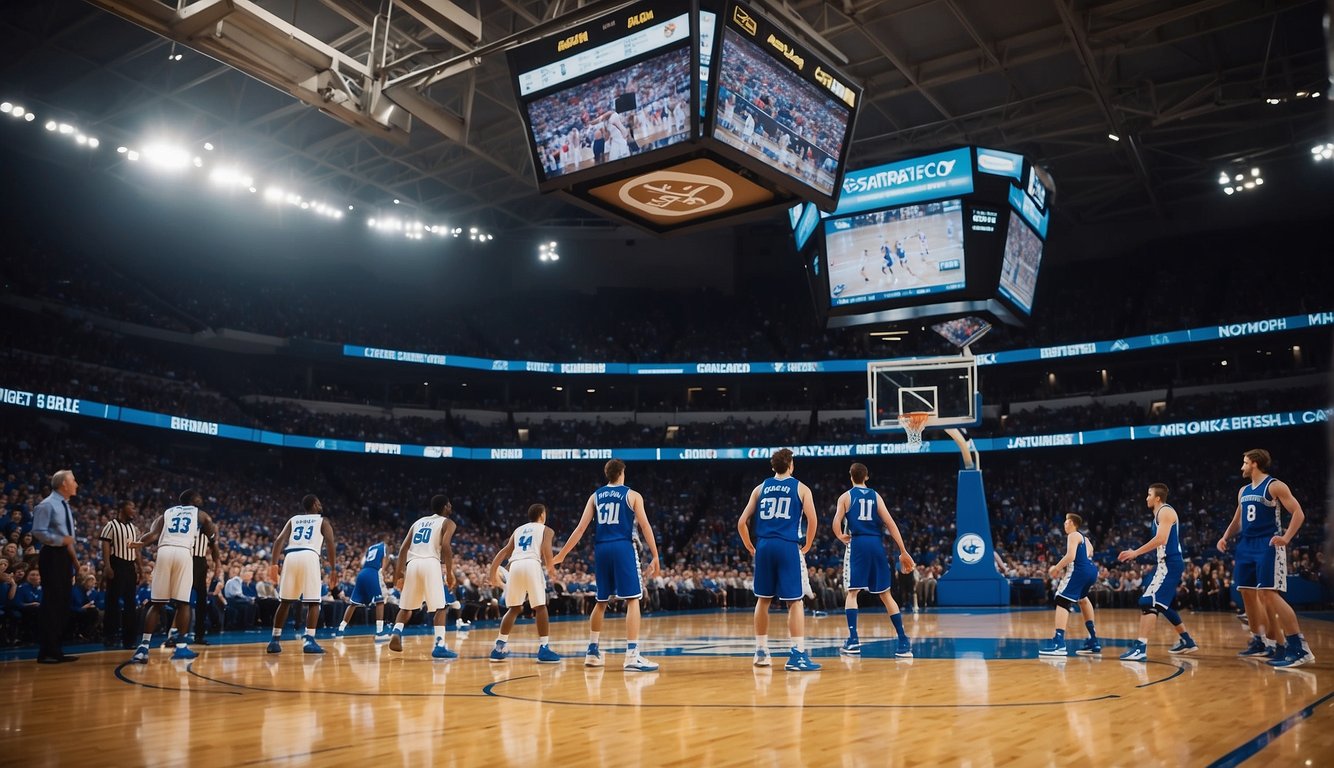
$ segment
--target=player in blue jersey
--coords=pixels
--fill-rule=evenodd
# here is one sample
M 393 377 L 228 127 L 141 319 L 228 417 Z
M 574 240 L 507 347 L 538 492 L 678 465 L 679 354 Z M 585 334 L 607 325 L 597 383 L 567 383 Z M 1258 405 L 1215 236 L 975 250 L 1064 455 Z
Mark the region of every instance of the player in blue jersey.
M 647 577 L 657 577 L 659 570 L 659 559 L 656 541 L 647 517 L 642 495 L 625 486 L 625 463 L 613 458 L 603 466 L 607 484 L 597 489 L 588 499 L 579 523 L 555 558 L 553 565 L 559 565 L 580 540 L 596 514 L 594 561 L 597 603 L 590 616 L 590 641 L 585 658 L 585 666 L 599 667 L 604 665 L 600 647 L 600 632 L 608 601 L 614 596 L 626 601 L 627 647 L 623 670 L 647 672 L 656 671 L 660 665 L 643 658 L 639 650 L 640 609 L 643 587 L 633 536 L 636 524 L 651 556 Z
M 1160 614 L 1169 621 L 1179 636 L 1178 642 L 1168 651 L 1173 654 L 1195 653 L 1199 648 L 1185 628 L 1178 612 L 1172 608 L 1184 568 L 1179 536 L 1179 518 L 1174 508 L 1167 503 L 1169 489 L 1164 483 L 1154 483 L 1147 489 L 1146 506 L 1153 511 L 1153 539 L 1134 550 L 1123 550 L 1117 557 L 1123 563 L 1155 550 L 1157 557 L 1157 566 L 1150 582 L 1139 599 L 1139 606 L 1142 612 L 1138 638 L 1128 651 L 1119 657 L 1125 661 L 1142 661 L 1147 659 L 1147 643 L 1155 614 Z
M 1093 552 L 1092 542 L 1079 532 L 1083 524 L 1082 516 L 1070 512 L 1065 518 L 1063 527 L 1067 537 L 1066 554 L 1048 570 L 1054 580 L 1064 571 L 1064 576 L 1056 587 L 1055 633 L 1052 639 L 1039 648 L 1039 656 L 1068 656 L 1065 634 L 1071 607 L 1078 603 L 1089 636 L 1084 645 L 1076 652 L 1082 655 L 1101 654 L 1101 647 L 1096 634 L 1092 602 L 1088 597 L 1089 590 L 1098 578 L 1098 567 L 1091 559 Z
M 1241 534 L 1235 557 L 1234 582 L 1242 594 L 1253 635 L 1251 644 L 1240 656 L 1272 656 L 1271 665 L 1280 668 L 1296 667 L 1313 662 L 1314 658 L 1301 633 L 1295 613 L 1282 594 L 1286 589 L 1286 548 L 1304 522 L 1305 514 L 1287 484 L 1267 474 L 1273 460 L 1265 449 L 1252 449 L 1243 454 L 1242 475 L 1249 483 L 1238 491 L 1238 504 L 1233 518 L 1217 545 L 1219 552 L 1226 552 L 1228 539 L 1239 530 Z M 1265 647 L 1266 620 L 1274 616 L 1285 639 L 1285 647 L 1271 650 Z M 1287 529 L 1282 531 L 1281 513 L 1286 508 L 1291 516 Z
M 810 489 L 793 476 L 793 451 L 784 447 L 774 452 L 770 461 L 774 476 L 755 487 L 738 521 L 738 530 L 744 546 L 754 557 L 754 591 L 757 601 L 754 617 L 756 640 L 754 666 L 766 667 L 771 665 L 767 634 L 769 605 L 776 598 L 788 603 L 788 626 L 792 644 L 784 667 L 789 671 L 816 671 L 821 665 L 812 662 L 805 648 L 803 600 L 806 573 L 804 555 L 813 544 L 818 522 Z M 754 542 L 749 528 L 754 517 Z M 804 545 L 801 540 L 804 520 Z
M 363 557 L 360 569 L 356 577 L 347 609 L 335 636 L 342 637 L 356 610 L 362 607 L 374 607 L 376 625 L 375 642 L 387 642 L 390 637 L 384 626 L 384 606 L 385 602 L 382 573 L 386 562 L 387 545 L 384 540 L 385 536 L 381 533 L 380 540 L 369 546 Z
M 883 242 L 880 248 L 883 262 L 881 269 L 883 275 L 888 275 L 891 279 L 891 283 L 897 283 L 897 278 L 894 274 L 893 268 L 894 264 L 894 255 L 888 242 Z
M 891 582 L 891 568 L 884 549 L 883 533 L 886 529 L 900 550 L 899 561 L 903 573 L 911 572 L 915 564 L 902 539 L 900 532 L 880 494 L 865 485 L 870 473 L 864 464 L 854 462 L 849 469 L 853 487 L 839 497 L 833 522 L 834 535 L 847 546 L 844 561 L 844 582 L 847 592 L 845 606 L 849 635 L 839 651 L 844 655 L 857 655 L 861 653 L 858 631 L 858 594 L 864 590 L 878 596 L 885 606 L 898 637 L 894 656 L 900 658 L 913 658 L 911 644 L 904 629 L 900 608 L 890 592 Z

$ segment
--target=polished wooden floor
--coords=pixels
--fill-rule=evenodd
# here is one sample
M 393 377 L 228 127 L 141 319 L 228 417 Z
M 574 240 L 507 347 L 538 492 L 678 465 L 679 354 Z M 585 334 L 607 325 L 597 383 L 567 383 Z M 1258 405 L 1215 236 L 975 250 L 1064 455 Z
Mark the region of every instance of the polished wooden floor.
M 128 652 L 89 653 L 76 663 L 46 666 L 26 660 L 0 662 L 2 765 L 238 766 L 243 765 L 846 765 L 1226 765 L 1334 765 L 1334 624 L 1308 617 L 1303 628 L 1319 663 L 1284 672 L 1235 656 L 1247 637 L 1230 614 L 1189 614 L 1186 621 L 1203 650 L 1190 657 L 1170 657 L 1165 623 L 1152 640 L 1149 663 L 1120 662 L 1117 657 L 1134 633 L 1137 611 L 1102 611 L 1099 632 L 1110 640 L 1101 658 L 1037 659 L 1037 644 L 1050 633 L 1051 612 L 931 613 L 905 616 L 918 653 L 913 660 L 893 660 L 888 620 L 882 613 L 862 616 L 863 658 L 839 658 L 834 650 L 846 632 L 841 614 L 807 621 L 818 674 L 752 668 L 751 613 L 747 611 L 648 618 L 645 645 L 662 670 L 648 675 L 620 670 L 624 622 L 609 619 L 603 635 L 610 665 L 602 670 L 582 667 L 586 623 L 554 623 L 553 647 L 569 656 L 561 665 L 537 665 L 533 625 L 521 625 L 511 638 L 517 657 L 500 665 L 485 661 L 496 630 L 475 628 L 465 640 L 449 633 L 460 660 L 432 662 L 429 635 L 411 635 L 398 655 L 364 635 L 322 641 L 326 656 L 304 656 L 294 640 L 276 657 L 258 643 L 212 645 L 195 662 L 172 662 L 158 649 L 148 666 L 127 665 Z M 772 616 L 771 638 L 776 646 L 786 634 L 781 615 Z

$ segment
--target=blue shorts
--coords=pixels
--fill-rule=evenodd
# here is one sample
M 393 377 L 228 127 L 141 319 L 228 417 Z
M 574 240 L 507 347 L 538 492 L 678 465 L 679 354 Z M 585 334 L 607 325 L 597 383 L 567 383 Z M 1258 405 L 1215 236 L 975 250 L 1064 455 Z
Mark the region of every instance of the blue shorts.
M 1099 571 L 1095 568 L 1085 571 L 1081 571 L 1077 569 L 1070 569 L 1056 588 L 1056 597 L 1063 597 L 1073 602 L 1077 602 L 1087 596 L 1092 585 L 1097 582 Z
M 1184 562 L 1176 561 L 1159 563 L 1139 600 L 1139 605 L 1144 608 L 1158 607 L 1165 609 L 1172 608 L 1184 570 Z
M 594 565 L 597 602 L 606 602 L 613 597 L 632 599 L 642 597 L 643 591 L 637 554 L 633 544 L 627 540 L 596 543 L 594 553 Z
M 1286 591 L 1286 549 L 1269 545 L 1272 536 L 1267 535 L 1263 537 L 1243 537 L 1239 540 L 1235 555 L 1233 580 L 1238 589 L 1268 589 L 1282 592 Z
M 759 598 L 776 598 L 785 601 L 800 601 L 804 593 L 803 579 L 805 572 L 802 563 L 800 545 L 796 542 L 773 538 L 761 538 L 756 545 L 753 592 Z
M 384 602 L 384 597 L 381 587 L 379 571 L 371 567 L 358 572 L 350 598 L 350 602 L 359 605 L 371 605 Z
M 865 590 L 874 594 L 880 594 L 890 589 L 892 576 L 890 565 L 880 536 L 853 536 L 844 557 L 844 582 L 847 589 Z

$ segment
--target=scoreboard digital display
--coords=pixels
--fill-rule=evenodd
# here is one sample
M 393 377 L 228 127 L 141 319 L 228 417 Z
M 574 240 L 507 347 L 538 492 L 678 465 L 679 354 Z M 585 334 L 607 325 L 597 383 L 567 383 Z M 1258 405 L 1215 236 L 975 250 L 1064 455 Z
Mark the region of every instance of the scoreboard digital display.
M 846 218 L 825 220 L 825 235 L 828 264 L 829 303 L 832 307 L 955 291 L 966 288 L 962 205 L 960 200 L 952 199 L 854 215 Z
M 696 135 L 694 80 L 695 56 L 689 2 L 644 2 L 510 52 L 510 63 L 541 187 L 570 176 L 588 177 L 604 166 L 688 141 Z
M 846 156 L 861 91 L 795 40 L 742 3 L 730 3 L 721 28 L 721 46 L 714 97 L 713 137 L 747 156 L 781 172 L 811 191 L 826 210 L 832 210 L 837 198 L 837 187 Z

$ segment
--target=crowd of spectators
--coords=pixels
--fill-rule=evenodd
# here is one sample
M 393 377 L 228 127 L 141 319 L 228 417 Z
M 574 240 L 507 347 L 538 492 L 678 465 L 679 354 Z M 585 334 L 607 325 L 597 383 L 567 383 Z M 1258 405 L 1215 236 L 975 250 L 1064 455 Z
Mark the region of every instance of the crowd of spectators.
M 487 565 L 533 500 L 549 504 L 558 541 L 573 530 L 588 495 L 600 482 L 598 462 L 549 465 L 467 463 L 428 466 L 390 458 L 289 455 L 261 460 L 256 448 L 201 452 L 195 448 L 161 449 L 142 436 L 24 417 L 0 427 L 4 515 L 0 519 L 0 641 L 29 642 L 42 587 L 34 565 L 38 546 L 29 532 L 33 505 L 45 495 L 47 478 L 54 469 L 70 467 L 79 479 L 80 492 L 74 504 L 80 572 L 70 607 L 75 638 L 98 639 L 104 572 L 98 534 L 122 499 L 138 503 L 141 530 L 186 487 L 199 488 L 218 527 L 223 570 L 208 575 L 210 629 L 255 629 L 269 621 L 277 600 L 267 577 L 272 541 L 305 493 L 320 495 L 336 531 L 340 588 L 326 595 L 321 625 L 337 625 L 363 551 L 373 542 L 386 541 L 393 551 L 429 496 L 444 489 L 452 496 L 459 532 L 453 543 L 464 619 L 496 617 L 501 593 L 485 579 Z M 1067 511 L 1083 515 L 1102 572 L 1093 596 L 1097 606 L 1128 606 L 1150 562 L 1118 564 L 1116 552 L 1142 544 L 1150 536 L 1143 498 L 1148 482 L 1166 481 L 1180 518 L 1182 547 L 1190 564 L 1179 598 L 1191 610 L 1230 610 L 1230 555 L 1213 547 L 1234 510 L 1241 445 L 1232 439 L 1201 438 L 1166 446 L 1100 447 L 986 458 L 986 490 L 999 569 L 1016 584 L 1016 600 L 1031 586 L 1039 601 L 1052 587 L 1045 568 L 1061 556 L 1061 520 Z M 734 524 L 748 490 L 766 474 L 762 461 L 631 465 L 626 481 L 646 495 L 664 572 L 646 585 L 648 611 L 750 606 L 749 558 L 740 545 Z M 954 459 L 922 457 L 872 462 L 872 485 L 882 492 L 918 565 L 913 580 L 900 580 L 904 606 L 924 610 L 934 604 L 936 582 L 949 565 L 954 535 Z M 1290 548 L 1291 571 L 1296 578 L 1318 579 L 1323 571 L 1324 480 L 1316 434 L 1295 432 L 1275 447 L 1277 475 L 1287 480 L 1302 503 L 1308 521 Z M 842 604 L 841 545 L 823 529 L 806 559 L 811 571 L 811 609 L 835 610 Z M 567 561 L 551 591 L 553 612 L 580 613 L 591 609 L 590 547 L 582 547 Z M 797 475 L 811 487 L 824 526 L 847 483 L 846 460 L 798 460 Z M 152 553 L 141 576 L 140 600 L 146 600 Z

